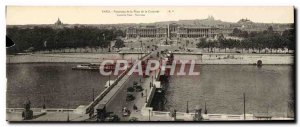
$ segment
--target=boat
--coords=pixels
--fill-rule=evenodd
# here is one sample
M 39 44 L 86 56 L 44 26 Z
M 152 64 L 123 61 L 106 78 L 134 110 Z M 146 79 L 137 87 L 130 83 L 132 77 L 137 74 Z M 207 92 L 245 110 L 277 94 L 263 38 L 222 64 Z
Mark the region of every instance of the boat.
M 95 70 L 104 69 L 106 71 L 110 71 L 115 70 L 116 65 L 115 63 L 111 64 L 106 64 L 103 66 L 102 67 L 100 63 L 90 63 L 88 64 L 80 64 L 75 67 L 71 68 L 74 70 Z M 123 67 L 124 65 L 125 64 L 121 64 L 120 67 Z
M 115 68 L 116 64 L 105 64 L 103 68 L 102 66 L 99 68 L 103 69 L 102 68 L 106 71 L 115 70 Z
M 89 64 L 84 64 L 76 65 L 78 66 L 71 68 L 74 70 L 99 70 L 100 64 L 96 63 L 91 63 Z

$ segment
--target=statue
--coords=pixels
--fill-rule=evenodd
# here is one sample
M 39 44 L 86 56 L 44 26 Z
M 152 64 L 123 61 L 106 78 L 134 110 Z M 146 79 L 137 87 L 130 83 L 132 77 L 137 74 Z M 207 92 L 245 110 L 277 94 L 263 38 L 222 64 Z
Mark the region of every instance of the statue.
M 29 99 L 28 98 L 26 102 L 25 100 L 24 107 L 25 110 L 22 112 L 22 116 L 23 120 L 29 120 L 33 118 L 33 111 L 29 108 L 31 108 L 30 105 L 31 107 L 31 103 Z
M 194 120 L 195 121 L 202 121 L 203 120 L 202 113 L 201 114 L 202 110 L 203 109 L 199 108 L 201 109 L 197 108 L 195 113 Z

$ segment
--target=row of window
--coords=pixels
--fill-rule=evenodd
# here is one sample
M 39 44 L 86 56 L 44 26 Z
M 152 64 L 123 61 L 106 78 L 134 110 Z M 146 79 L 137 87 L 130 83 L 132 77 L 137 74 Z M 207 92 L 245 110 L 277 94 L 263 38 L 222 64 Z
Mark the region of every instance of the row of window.
M 218 34 L 193 34 L 195 35 L 191 34 L 192 35 L 188 34 L 179 34 L 178 37 L 182 37 L 183 38 L 188 37 L 192 38 L 207 37 L 214 37 Z M 129 38 L 144 37 L 159 37 L 157 38 L 163 37 L 167 37 L 167 35 L 142 35 L 132 34 L 128 34 L 127 37 Z M 177 35 L 170 35 L 170 37 L 177 37 Z

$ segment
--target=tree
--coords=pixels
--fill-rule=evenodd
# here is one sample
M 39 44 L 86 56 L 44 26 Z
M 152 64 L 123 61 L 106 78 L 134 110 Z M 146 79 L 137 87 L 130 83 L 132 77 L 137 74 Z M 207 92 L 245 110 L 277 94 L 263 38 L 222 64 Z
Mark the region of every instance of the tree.
M 76 26 L 73 28 L 69 28 L 55 29 L 49 26 L 50 27 L 37 27 L 29 28 L 11 27 L 7 28 L 7 36 L 11 38 L 14 41 L 15 45 L 14 47 L 7 49 L 7 53 L 10 54 L 24 52 L 32 46 L 33 51 L 30 52 L 48 50 L 48 51 L 59 50 L 65 52 L 65 49 L 69 49 L 74 48 L 76 52 L 77 47 L 81 49 L 83 48 L 95 48 L 95 49 L 99 47 L 104 48 L 108 46 L 110 41 L 114 40 L 118 36 L 124 36 L 122 31 L 114 29 L 99 29 L 94 27 L 86 26 L 79 26 L 81 27 Z M 44 45 L 45 41 L 47 42 L 47 46 Z
M 294 50 L 295 48 L 295 30 L 294 29 L 291 29 L 283 31 L 282 36 L 282 37 L 287 39 L 285 42 L 285 47 L 289 49 L 287 50 Z
M 236 28 L 234 28 L 232 34 L 233 35 L 239 35 L 242 31 L 240 29 Z
M 201 38 L 199 42 L 196 44 L 197 48 L 205 48 L 206 46 L 206 39 L 205 38 Z
M 269 26 L 267 30 L 268 33 L 274 33 L 273 27 L 271 26 Z
M 120 39 L 117 39 L 114 46 L 116 47 L 114 48 L 119 48 L 117 49 L 124 47 L 125 45 L 124 46 L 124 41 Z

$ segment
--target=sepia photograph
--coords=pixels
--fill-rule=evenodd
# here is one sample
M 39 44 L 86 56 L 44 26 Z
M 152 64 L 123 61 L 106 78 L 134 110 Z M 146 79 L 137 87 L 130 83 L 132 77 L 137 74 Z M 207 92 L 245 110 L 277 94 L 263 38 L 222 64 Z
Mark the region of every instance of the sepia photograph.
M 296 65 L 295 8 L 291 6 L 129 6 L 28 6 L 7 5 L 6 10 L 6 42 L 11 42 L 6 44 L 6 121 L 11 122 L 74 122 L 97 123 L 110 122 L 115 123 L 126 122 L 130 123 L 145 122 L 201 122 L 292 122 L 296 122 Z

